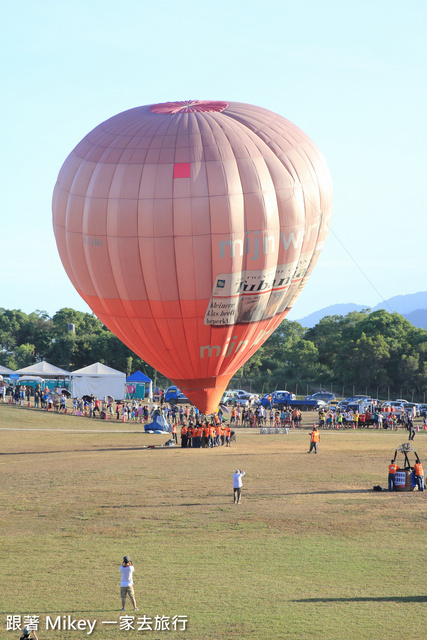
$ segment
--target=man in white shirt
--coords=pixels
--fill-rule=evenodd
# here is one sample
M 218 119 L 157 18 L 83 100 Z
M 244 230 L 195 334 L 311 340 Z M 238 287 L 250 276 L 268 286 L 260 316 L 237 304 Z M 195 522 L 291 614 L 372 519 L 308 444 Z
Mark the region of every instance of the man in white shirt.
M 240 504 L 241 495 L 242 487 L 242 478 L 245 474 L 245 472 L 240 469 L 237 469 L 235 473 L 233 475 L 233 483 L 234 499 L 234 503 Z
M 121 589 L 122 611 L 124 611 L 125 607 L 126 595 L 129 595 L 135 611 L 137 610 L 134 588 L 133 583 L 133 579 L 134 567 L 128 556 L 124 556 L 122 565 L 120 566 L 121 578 Z

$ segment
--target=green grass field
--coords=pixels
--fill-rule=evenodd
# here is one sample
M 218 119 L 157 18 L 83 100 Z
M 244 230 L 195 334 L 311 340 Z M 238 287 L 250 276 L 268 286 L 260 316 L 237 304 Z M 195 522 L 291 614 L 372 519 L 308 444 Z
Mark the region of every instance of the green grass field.
M 308 430 L 292 430 L 289 435 L 261 435 L 256 431 L 239 431 L 236 445 L 209 450 L 147 449 L 147 445 L 164 443 L 168 437 L 142 434 L 140 425 L 75 418 L 0 404 L 1 550 L 0 639 L 20 638 L 20 631 L 6 630 L 7 615 L 40 615 L 39 640 L 97 638 L 181 638 L 187 640 L 389 640 L 395 638 L 420 640 L 426 636 L 427 619 L 426 566 L 427 493 L 372 492 L 373 485 L 387 486 L 387 467 L 396 447 L 407 439 L 406 431 L 322 431 L 319 455 L 308 455 Z M 139 611 L 134 613 L 128 602 L 126 614 L 135 617 L 134 630 L 120 629 L 119 564 L 126 553 L 135 564 L 135 586 Z M 138 620 L 145 615 L 151 617 L 188 616 L 186 631 L 138 631 Z M 73 619 L 98 621 L 91 636 L 85 631 L 45 630 L 45 618 L 70 615 Z M 239 466 L 246 471 L 241 506 L 232 503 L 232 474 Z M 427 463 L 427 431 L 416 435 L 414 445 L 422 461 Z

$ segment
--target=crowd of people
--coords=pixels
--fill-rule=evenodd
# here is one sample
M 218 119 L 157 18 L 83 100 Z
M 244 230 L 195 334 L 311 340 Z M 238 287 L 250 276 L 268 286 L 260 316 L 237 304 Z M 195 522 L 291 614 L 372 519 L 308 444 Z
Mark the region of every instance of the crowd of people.
M 9 401 L 22 406 L 30 406 L 33 400 L 33 407 L 64 413 L 70 410 L 72 402 L 72 414 L 91 418 L 114 419 L 126 422 L 134 422 L 145 424 L 152 420 L 156 412 L 164 417 L 170 426 L 184 427 L 184 439 L 192 446 L 198 446 L 200 437 L 202 442 L 215 443 L 217 434 L 206 437 L 204 431 L 209 427 L 217 427 L 216 420 L 220 425 L 227 424 L 231 428 L 245 427 L 250 428 L 266 427 L 283 428 L 297 428 L 302 426 L 302 415 L 300 410 L 291 406 L 281 409 L 265 408 L 260 404 L 249 407 L 234 406 L 230 407 L 220 406 L 216 414 L 208 417 L 202 415 L 195 406 L 181 405 L 170 406 L 161 399 L 159 403 L 147 403 L 137 399 L 116 402 L 110 395 L 101 400 L 92 395 L 68 400 L 66 392 L 57 393 L 48 389 L 42 390 L 37 384 L 33 390 L 30 386 L 18 385 L 7 389 L 4 385 L 1 390 L 0 400 L 7 402 L 6 393 L 11 397 Z M 356 409 L 341 410 L 337 408 L 325 408 L 318 411 L 318 425 L 320 429 L 373 428 L 395 430 L 399 424 L 409 431 L 409 439 L 413 440 L 415 435 L 414 416 L 411 412 L 375 411 L 360 412 Z M 424 418 L 422 427 L 427 430 L 427 418 Z M 203 434 L 199 435 L 198 430 L 203 429 Z
M 383 412 L 379 410 L 373 412 L 367 411 L 363 413 L 351 409 L 342 411 L 338 409 L 336 411 L 321 409 L 318 414 L 319 418 L 319 427 L 323 429 L 339 428 L 365 428 L 372 427 L 378 429 L 384 428 L 385 429 L 395 430 L 398 425 L 402 426 L 410 432 L 410 440 L 415 436 L 414 415 L 408 412 L 403 412 L 399 414 L 389 411 Z M 427 418 L 424 418 L 423 427 L 427 429 Z

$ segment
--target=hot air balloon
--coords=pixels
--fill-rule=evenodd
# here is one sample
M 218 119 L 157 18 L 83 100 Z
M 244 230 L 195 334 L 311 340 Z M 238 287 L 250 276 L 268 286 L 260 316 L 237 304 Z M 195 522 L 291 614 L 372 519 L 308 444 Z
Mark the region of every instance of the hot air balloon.
M 75 148 L 62 165 L 53 194 L 53 226 L 59 253 L 68 276 L 83 299 L 103 323 L 134 352 L 176 384 L 203 413 L 213 413 L 232 375 L 252 356 L 285 317 L 311 274 L 327 235 L 332 204 L 332 183 L 326 163 L 318 148 L 297 126 L 271 111 L 243 103 L 194 100 L 142 106 L 120 113 L 94 128 Z

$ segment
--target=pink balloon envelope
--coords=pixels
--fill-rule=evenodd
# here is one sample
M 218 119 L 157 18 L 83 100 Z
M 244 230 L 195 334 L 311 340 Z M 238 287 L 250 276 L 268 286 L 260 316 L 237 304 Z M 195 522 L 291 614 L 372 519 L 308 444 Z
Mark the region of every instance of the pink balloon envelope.
M 143 106 L 120 113 L 99 125 L 78 144 L 62 165 L 53 195 L 53 224 L 57 245 L 65 270 L 80 295 L 104 324 L 139 356 L 174 382 L 204 414 L 213 412 L 232 375 L 252 356 L 286 316 L 313 269 L 327 234 L 332 206 L 332 183 L 325 160 L 315 145 L 298 127 L 279 115 L 262 108 L 241 103 L 196 100 Z

